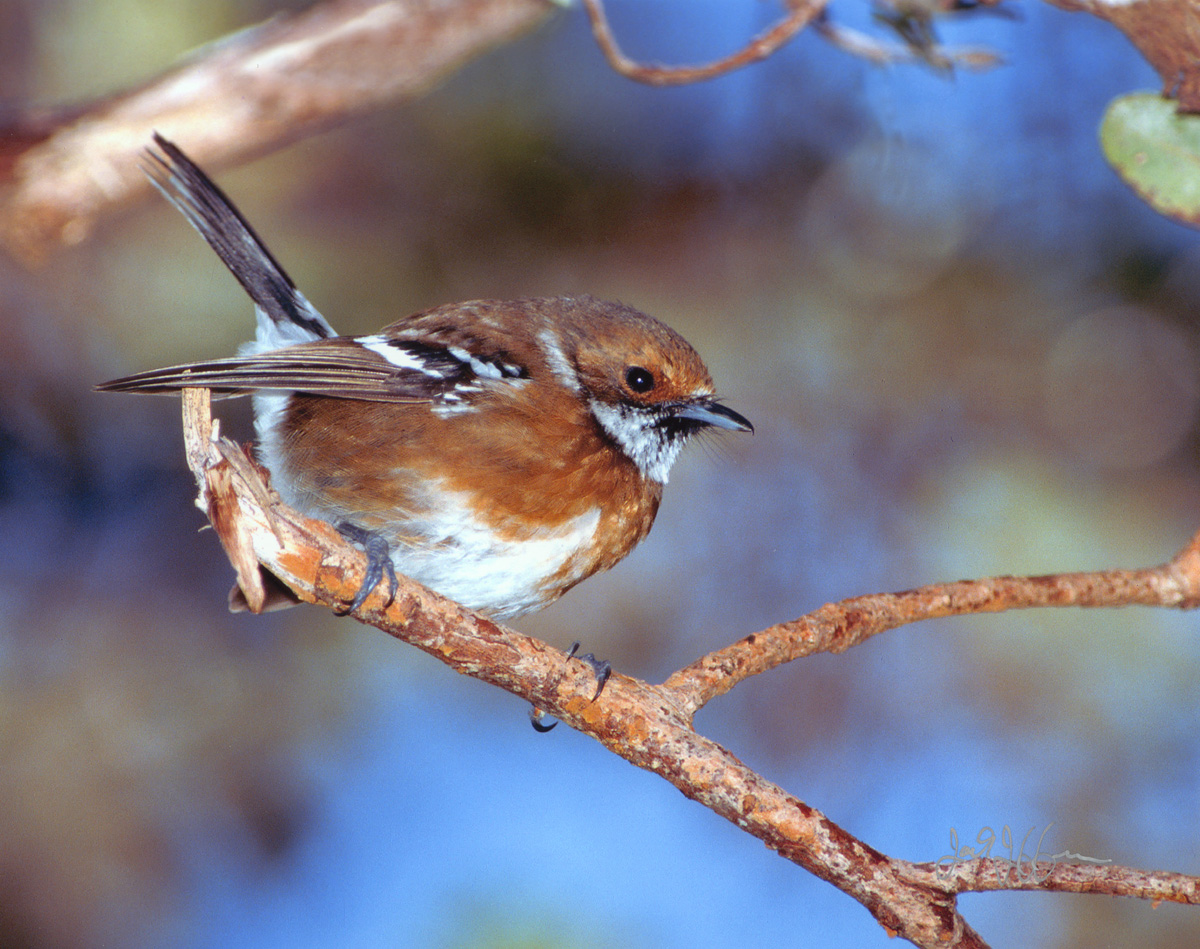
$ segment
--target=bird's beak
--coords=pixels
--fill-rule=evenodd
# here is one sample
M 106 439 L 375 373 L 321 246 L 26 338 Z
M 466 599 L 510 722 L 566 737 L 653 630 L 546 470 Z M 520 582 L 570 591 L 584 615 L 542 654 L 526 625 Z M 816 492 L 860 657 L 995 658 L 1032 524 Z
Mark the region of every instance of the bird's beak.
M 754 433 L 753 425 L 739 413 L 719 403 L 708 401 L 698 401 L 683 405 L 675 411 L 675 417 L 688 419 L 699 423 L 729 430 L 742 431 Z

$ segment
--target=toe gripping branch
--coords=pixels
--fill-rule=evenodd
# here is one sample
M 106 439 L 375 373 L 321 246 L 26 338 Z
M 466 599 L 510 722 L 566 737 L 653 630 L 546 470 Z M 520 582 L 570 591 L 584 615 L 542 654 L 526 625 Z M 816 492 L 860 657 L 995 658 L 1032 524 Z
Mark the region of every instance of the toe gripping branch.
M 591 653 L 576 656 L 581 644 L 577 640 L 571 647 L 567 654 L 567 662 L 574 658 L 588 665 L 592 669 L 597 681 L 597 686 L 591 701 L 598 699 L 609 679 L 613 668 L 608 660 L 599 660 Z M 535 706 L 530 709 L 530 718 L 532 727 L 538 732 L 543 733 L 551 731 L 559 723 L 556 721 L 546 722 L 544 713 Z
M 398 582 L 389 544 L 382 534 L 359 526 L 348 521 L 341 521 L 334 525 L 339 534 L 347 540 L 362 547 L 367 556 L 367 569 L 360 588 L 349 606 L 344 610 L 338 611 L 341 616 L 354 612 L 360 608 L 370 594 L 385 576 L 388 582 L 388 596 L 384 606 L 388 608 L 394 600 L 398 589 Z
M 592 698 L 593 703 L 600 696 L 612 673 L 612 667 L 610 662 L 606 660 L 599 660 L 591 653 L 576 656 L 581 644 L 576 640 L 567 654 L 567 660 L 575 658 L 588 665 L 592 669 L 597 681 L 596 690 Z

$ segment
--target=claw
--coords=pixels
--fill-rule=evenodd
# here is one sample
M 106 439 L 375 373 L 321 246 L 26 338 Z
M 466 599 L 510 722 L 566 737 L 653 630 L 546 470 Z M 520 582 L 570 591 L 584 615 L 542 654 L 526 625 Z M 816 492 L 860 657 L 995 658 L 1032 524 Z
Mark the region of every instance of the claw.
M 590 666 L 597 680 L 597 687 L 592 699 L 593 703 L 599 697 L 611 675 L 612 671 L 611 663 L 606 660 L 599 660 L 591 653 L 576 656 L 580 642 L 574 642 L 567 654 L 567 659 L 577 658 L 582 662 Z
M 574 642 L 566 656 L 568 663 L 573 657 L 586 664 L 592 669 L 597 681 L 597 686 L 591 701 L 595 702 L 602 692 L 612 673 L 611 664 L 605 660 L 597 660 L 593 654 L 589 653 L 581 655 L 577 655 L 580 646 L 580 642 Z M 550 732 L 559 722 L 553 721 L 547 723 L 545 713 L 534 705 L 530 710 L 530 720 L 533 728 L 540 733 Z
M 366 529 L 347 521 L 340 521 L 334 527 L 345 539 L 362 547 L 367 556 L 367 569 L 362 583 L 350 605 L 344 610 L 338 611 L 341 616 L 357 611 L 363 604 L 374 589 L 386 575 L 388 583 L 388 596 L 384 604 L 385 609 L 394 601 L 398 588 L 398 584 L 389 544 L 382 534 Z

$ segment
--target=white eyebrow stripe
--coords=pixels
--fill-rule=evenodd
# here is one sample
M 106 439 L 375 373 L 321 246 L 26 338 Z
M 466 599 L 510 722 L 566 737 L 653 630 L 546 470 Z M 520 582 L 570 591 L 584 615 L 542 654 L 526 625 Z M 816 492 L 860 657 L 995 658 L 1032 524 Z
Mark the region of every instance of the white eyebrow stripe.
M 580 385 L 576 371 L 564 353 L 559 336 L 552 329 L 544 329 L 538 334 L 538 338 L 542 345 L 550 368 L 564 385 L 572 391 L 580 391 Z
M 445 378 L 445 372 L 429 367 L 421 357 L 415 354 L 402 343 L 397 342 L 380 335 L 371 335 L 356 338 L 355 342 L 385 359 L 389 363 L 399 368 L 415 370 L 435 378 Z

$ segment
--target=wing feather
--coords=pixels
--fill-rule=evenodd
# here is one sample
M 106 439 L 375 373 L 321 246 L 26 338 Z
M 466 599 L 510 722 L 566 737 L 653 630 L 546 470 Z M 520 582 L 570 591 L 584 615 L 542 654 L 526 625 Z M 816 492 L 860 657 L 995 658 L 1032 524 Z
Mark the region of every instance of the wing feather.
M 237 356 L 146 371 L 97 385 L 97 390 L 157 394 L 171 394 L 190 387 L 203 387 L 223 396 L 240 396 L 259 389 L 285 390 L 330 397 L 388 402 L 416 402 L 440 400 L 457 387 L 470 383 L 475 375 L 470 366 L 441 350 L 431 350 L 417 360 L 422 368 L 396 365 L 348 337 L 334 337 L 254 355 Z

